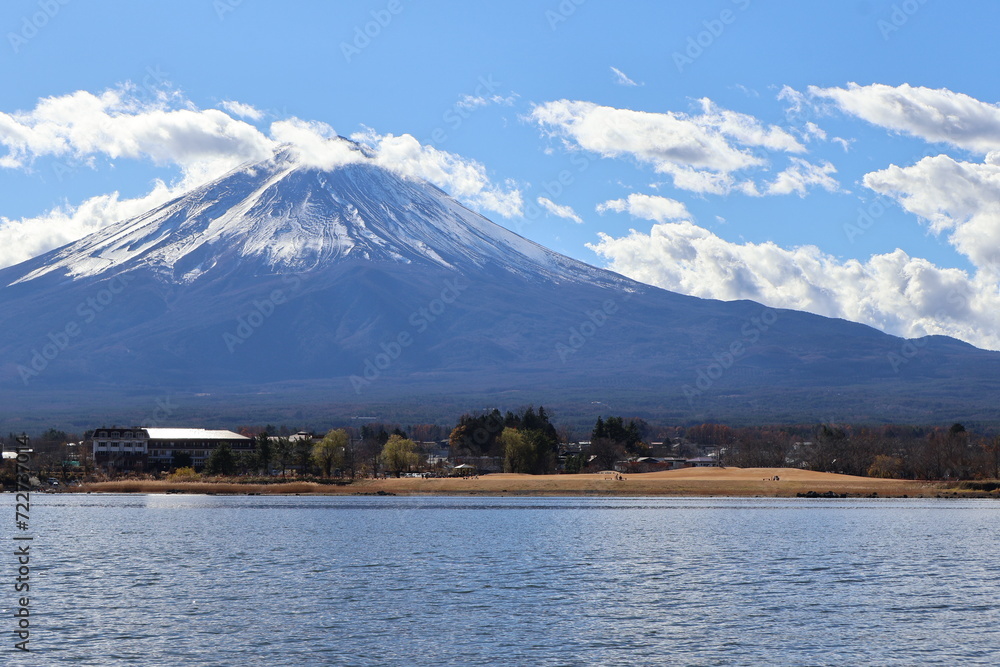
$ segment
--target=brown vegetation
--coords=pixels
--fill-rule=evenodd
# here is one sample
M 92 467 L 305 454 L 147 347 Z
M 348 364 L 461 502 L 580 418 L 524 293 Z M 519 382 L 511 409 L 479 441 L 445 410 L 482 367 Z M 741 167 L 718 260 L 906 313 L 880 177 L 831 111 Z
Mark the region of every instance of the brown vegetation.
M 330 485 L 307 482 L 293 482 L 278 484 L 242 484 L 226 482 L 176 482 L 149 480 L 92 483 L 79 488 L 79 492 L 124 493 L 266 494 L 305 494 L 338 495 L 389 493 L 403 495 L 445 495 L 676 496 L 792 497 L 810 491 L 844 493 L 854 496 L 932 496 L 942 491 L 941 483 L 891 479 L 881 479 L 781 468 L 691 468 L 680 470 L 626 475 L 606 474 L 554 475 L 495 474 L 469 478 L 416 478 L 362 479 L 346 485 Z

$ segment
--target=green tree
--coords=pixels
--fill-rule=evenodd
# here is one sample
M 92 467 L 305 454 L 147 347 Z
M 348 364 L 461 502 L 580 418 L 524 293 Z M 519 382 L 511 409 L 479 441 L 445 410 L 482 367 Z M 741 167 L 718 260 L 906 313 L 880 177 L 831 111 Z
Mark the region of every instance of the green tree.
M 234 451 L 235 474 L 243 476 L 257 474 L 259 470 L 257 456 L 254 451 Z
M 642 441 L 642 432 L 645 426 L 644 422 L 640 423 L 632 419 L 626 424 L 621 417 L 614 416 L 610 417 L 605 421 L 599 416 L 591 435 L 592 442 L 602 439 L 607 439 L 612 441 L 626 452 L 633 455 L 644 453 L 648 448 Z
M 533 442 L 529 442 L 522 433 L 512 427 L 505 427 L 498 438 L 502 446 L 504 461 L 504 471 L 515 473 L 533 473 L 535 468 L 535 452 Z
M 171 467 L 175 469 L 193 467 L 193 461 L 191 455 L 185 451 L 173 451 L 171 459 Z
M 309 440 L 303 439 L 295 442 L 294 449 L 293 458 L 299 468 L 299 475 L 308 475 L 311 469 L 312 455 L 312 445 Z
M 554 472 L 558 449 L 558 441 L 553 429 L 551 433 L 547 430 L 534 429 L 525 431 L 524 436 L 527 443 L 531 445 L 534 452 L 534 474 L 549 474 Z
M 205 465 L 205 472 L 211 475 L 232 475 L 236 467 L 236 458 L 231 448 L 227 443 L 223 443 L 214 449 L 206 460 Z
M 326 477 L 330 477 L 331 471 L 337 462 L 341 459 L 349 441 L 349 436 L 344 429 L 330 430 L 324 438 L 313 446 L 312 455 L 313 460 L 321 469 Z
M 292 460 L 294 453 L 294 449 L 291 440 L 286 436 L 282 436 L 277 439 L 274 444 L 274 457 L 276 462 L 281 469 L 281 477 L 285 478 L 286 468 Z
M 267 431 L 262 431 L 255 439 L 255 451 L 256 463 L 259 468 L 266 475 L 270 475 L 271 466 L 271 462 L 273 458 L 273 447 Z
M 348 472 L 352 480 L 356 477 L 359 457 L 354 437 L 348 437 L 348 441 L 343 451 L 341 464 L 346 472 Z
M 582 454 L 569 455 L 566 457 L 564 467 L 564 472 L 568 474 L 580 474 L 586 465 L 586 457 Z
M 69 439 L 69 435 L 65 432 L 54 428 L 50 428 L 40 435 L 38 439 L 41 442 L 56 442 L 61 443 L 65 442 Z
M 397 434 L 392 434 L 387 441 L 381 453 L 381 458 L 388 470 L 397 477 L 400 477 L 403 471 L 418 463 L 419 458 L 415 451 L 415 443 L 411 440 L 404 438 Z

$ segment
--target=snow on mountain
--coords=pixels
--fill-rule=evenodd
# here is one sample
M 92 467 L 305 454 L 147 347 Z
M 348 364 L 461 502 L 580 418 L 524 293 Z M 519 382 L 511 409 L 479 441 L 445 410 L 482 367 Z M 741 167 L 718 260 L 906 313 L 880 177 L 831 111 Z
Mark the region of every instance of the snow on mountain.
M 347 258 L 383 262 L 426 264 L 459 272 L 473 266 L 556 281 L 581 281 L 632 286 L 633 282 L 558 254 L 515 234 L 466 208 L 433 185 L 397 175 L 387 169 L 363 161 L 325 170 L 303 165 L 287 148 L 265 162 L 244 165 L 220 178 L 143 215 L 113 225 L 46 255 L 34 268 L 10 284 L 17 284 L 54 274 L 74 280 L 147 268 L 163 282 L 188 285 L 210 273 L 240 269 L 273 274 L 305 272 Z

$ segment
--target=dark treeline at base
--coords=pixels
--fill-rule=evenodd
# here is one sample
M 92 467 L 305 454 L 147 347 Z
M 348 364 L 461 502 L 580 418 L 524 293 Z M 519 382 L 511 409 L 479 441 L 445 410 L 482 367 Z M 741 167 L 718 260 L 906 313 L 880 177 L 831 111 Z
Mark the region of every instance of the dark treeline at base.
M 685 439 L 719 447 L 724 465 L 743 467 L 800 467 L 818 471 L 886 478 L 939 480 L 946 479 L 1000 479 L 1000 436 L 987 436 L 968 431 L 959 423 L 949 427 L 820 425 L 811 427 L 761 427 L 731 428 L 723 425 L 708 424 L 682 429 Z
M 461 415 L 456 425 L 368 423 L 360 427 L 343 426 L 317 435 L 314 441 L 297 441 L 284 437 L 299 430 L 285 426 L 239 426 L 233 429 L 256 440 L 254 452 L 236 453 L 226 448 L 214 453 L 201 472 L 225 475 L 309 475 L 350 478 L 411 472 L 443 473 L 449 466 L 443 460 L 446 455 L 451 464 L 474 463 L 484 472 L 500 470 L 534 474 L 593 472 L 615 468 L 637 473 L 655 468 L 655 458 L 684 458 L 710 454 L 724 467 L 763 468 L 791 467 L 869 477 L 933 480 L 1000 480 L 1000 436 L 969 431 L 962 425 L 938 426 L 818 424 L 732 427 L 715 423 L 687 426 L 656 425 L 639 418 L 598 417 L 593 429 L 583 434 L 555 424 L 546 408 L 539 406 L 501 413 L 499 409 Z M 77 478 L 96 472 L 86 436 L 50 429 L 33 438 L 33 466 L 44 476 Z M 180 452 L 164 473 L 191 466 L 191 459 Z M 15 435 L 11 434 L 4 441 L 5 449 L 13 449 Z

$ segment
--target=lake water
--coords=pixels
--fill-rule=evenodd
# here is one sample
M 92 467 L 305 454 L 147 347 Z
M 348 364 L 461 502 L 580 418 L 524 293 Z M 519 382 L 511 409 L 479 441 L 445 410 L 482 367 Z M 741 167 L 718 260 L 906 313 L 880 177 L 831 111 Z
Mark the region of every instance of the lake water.
M 998 664 L 1000 651 L 1000 503 L 987 500 L 820 500 L 788 499 L 275 497 L 39 495 L 32 496 L 32 654 L 13 653 L 12 586 L 3 582 L 3 664 L 32 665 L 674 665 L 839 665 Z M 13 516 L 2 529 L 10 546 Z M 13 579 L 10 555 L 4 570 Z

